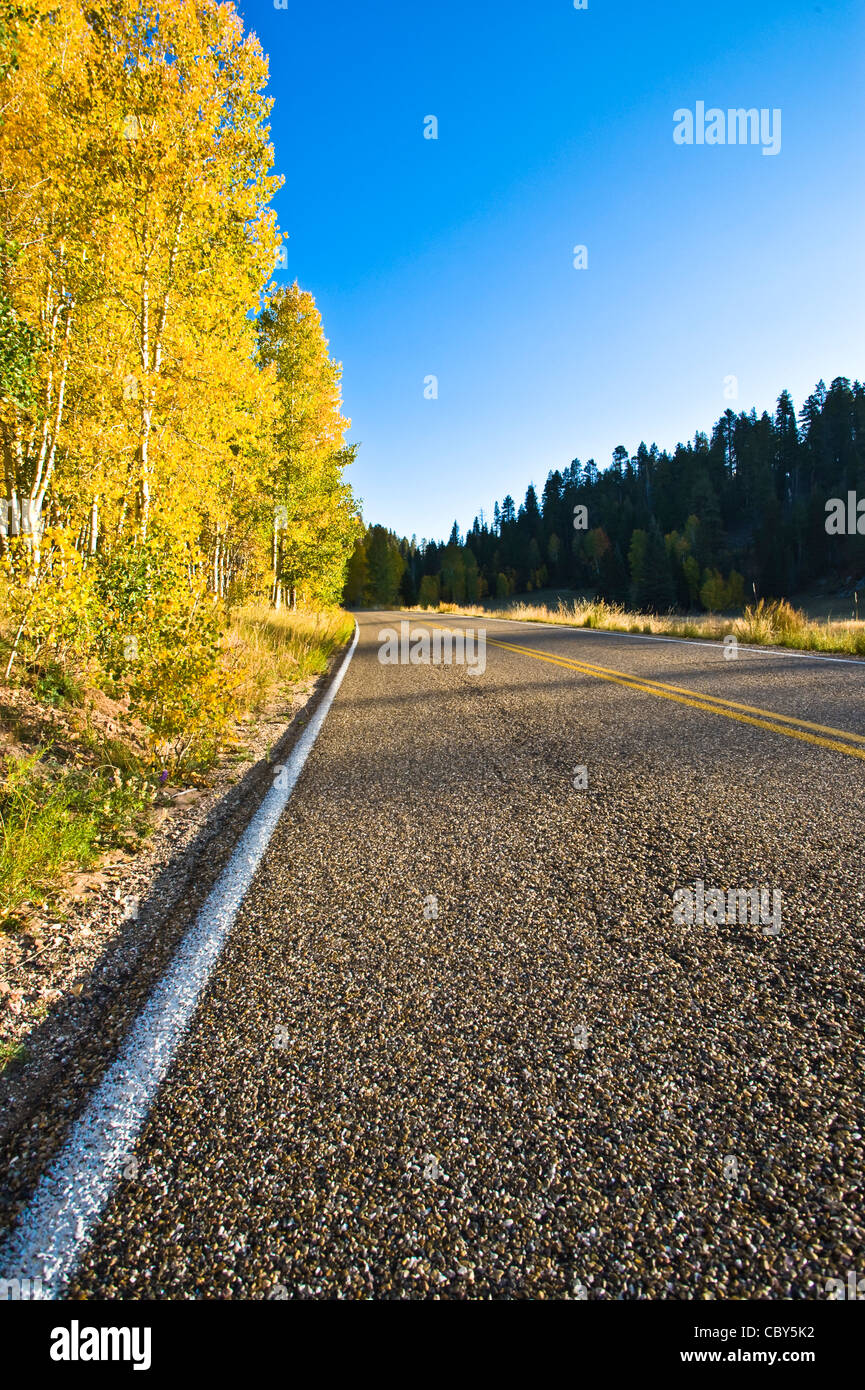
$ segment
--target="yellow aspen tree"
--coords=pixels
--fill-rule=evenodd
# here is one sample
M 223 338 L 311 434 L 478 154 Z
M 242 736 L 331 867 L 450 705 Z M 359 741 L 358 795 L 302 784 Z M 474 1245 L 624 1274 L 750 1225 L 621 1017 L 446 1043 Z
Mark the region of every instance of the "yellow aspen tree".
M 86 211 L 96 172 L 80 165 L 75 157 L 74 94 L 85 80 L 89 33 L 79 6 L 59 1 L 50 5 L 37 0 L 26 11 L 8 7 L 3 20 L 7 43 L 14 48 L 14 60 L 2 68 L 0 108 L 0 292 L 20 323 L 26 326 L 39 346 L 29 397 L 5 395 L 0 405 L 0 427 L 9 535 L 29 534 L 38 540 L 42 508 L 57 468 L 72 381 L 76 371 L 76 330 L 81 301 L 90 295 L 98 272 L 92 225 Z
M 218 490 L 219 467 L 228 457 L 244 407 L 250 420 L 261 407 L 262 382 L 255 366 L 254 314 L 275 261 L 278 235 L 268 201 L 279 182 L 271 174 L 265 58 L 231 6 L 208 0 L 168 0 L 157 7 L 124 0 L 87 6 L 50 0 L 17 26 L 17 63 L 7 78 L 0 145 L 2 243 L 21 252 L 3 257 L 3 289 L 24 321 L 40 332 L 37 407 L 29 414 L 4 402 L 0 424 L 7 484 L 41 503 L 54 477 L 55 506 L 86 550 L 148 536 L 154 522 L 175 543 L 195 544 Z
M 114 307 L 125 359 L 120 382 L 124 412 L 134 433 L 135 524 L 143 541 L 149 534 L 156 502 L 175 539 L 195 540 L 201 509 L 214 496 L 215 460 L 224 458 L 234 437 L 238 401 L 255 405 L 259 389 L 254 362 L 255 331 L 250 316 L 259 306 L 262 288 L 274 265 L 278 243 L 274 215 L 266 206 L 280 181 L 270 174 L 272 155 L 266 121 L 271 102 L 262 94 L 268 70 L 256 38 L 246 35 L 233 6 L 206 0 L 170 0 L 156 7 L 127 2 L 111 6 L 98 39 L 117 143 L 111 198 L 111 244 L 108 293 Z M 112 69 L 112 55 L 119 50 L 125 59 Z
M 278 607 L 285 595 L 293 606 L 297 601 L 334 603 L 341 592 L 348 560 L 360 527 L 357 505 L 342 472 L 354 457 L 355 446 L 345 446 L 344 436 L 351 423 L 341 413 L 341 364 L 331 360 L 314 297 L 296 284 L 272 292 L 258 322 L 262 365 L 275 367 L 278 402 L 272 492 L 274 508 L 273 602 Z

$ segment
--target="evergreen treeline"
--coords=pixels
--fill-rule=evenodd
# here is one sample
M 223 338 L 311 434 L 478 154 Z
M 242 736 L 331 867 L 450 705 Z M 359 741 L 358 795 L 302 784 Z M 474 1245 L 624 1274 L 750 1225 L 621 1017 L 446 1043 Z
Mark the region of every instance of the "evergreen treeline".
M 406 540 L 374 524 L 357 543 L 350 565 L 344 601 L 351 605 L 432 604 L 440 600 L 468 603 L 549 588 L 591 589 L 601 597 L 646 611 L 672 608 L 720 610 L 738 607 L 751 598 L 783 598 L 821 579 L 842 580 L 865 570 L 865 536 L 827 534 L 827 500 L 855 491 L 865 498 L 865 385 L 837 377 L 828 389 L 821 380 L 797 415 L 789 392 L 781 393 L 774 415 L 727 411 L 710 432 L 668 451 L 641 443 L 633 456 L 620 444 L 604 471 L 591 459 L 550 473 L 540 495 L 532 483 L 518 508 L 510 495 L 495 504 L 491 523 L 479 516 L 463 538 L 455 522 L 448 542 Z

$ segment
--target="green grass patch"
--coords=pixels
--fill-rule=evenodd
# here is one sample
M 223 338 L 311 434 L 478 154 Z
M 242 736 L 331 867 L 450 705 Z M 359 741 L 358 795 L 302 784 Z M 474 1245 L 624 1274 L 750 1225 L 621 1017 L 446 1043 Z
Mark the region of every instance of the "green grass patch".
M 90 866 L 101 851 L 114 847 L 133 848 L 148 828 L 148 809 L 154 792 L 148 781 L 136 774 L 125 776 L 109 762 L 95 769 L 89 765 L 71 768 L 56 761 L 45 749 L 29 755 L 10 759 L 0 786 L 0 927 L 10 925 L 22 907 L 49 894 L 65 870 Z
M 27 1053 L 25 1046 L 21 1043 L 11 1042 L 0 1042 L 0 1074 L 4 1070 L 7 1065 L 25 1060 Z

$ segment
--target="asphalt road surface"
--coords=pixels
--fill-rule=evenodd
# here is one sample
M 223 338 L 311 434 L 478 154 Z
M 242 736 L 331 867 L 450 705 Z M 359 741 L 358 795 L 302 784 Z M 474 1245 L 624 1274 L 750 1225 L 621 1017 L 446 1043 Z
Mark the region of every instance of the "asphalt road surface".
M 865 665 L 718 647 L 488 621 L 487 668 L 380 663 L 379 632 L 402 615 L 362 614 L 357 651 L 138 1143 L 133 1176 L 121 1181 L 69 1290 L 81 1298 L 826 1298 L 827 1281 L 855 1271 L 863 1240 L 863 781 L 865 777 Z M 780 906 L 777 922 L 675 920 L 674 893 L 764 889 Z M 478 620 L 434 619 L 435 624 L 476 629 Z

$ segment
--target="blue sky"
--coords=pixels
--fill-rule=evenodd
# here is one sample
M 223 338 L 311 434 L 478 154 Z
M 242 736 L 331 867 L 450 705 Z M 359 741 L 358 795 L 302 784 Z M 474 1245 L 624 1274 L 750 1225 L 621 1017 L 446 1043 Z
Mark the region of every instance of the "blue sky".
M 798 407 L 820 377 L 865 377 L 863 138 L 865 127 L 865 9 L 860 0 L 730 0 L 711 6 L 688 0 L 591 0 L 582 12 L 569 0 L 286 0 L 244 0 L 237 6 L 269 55 L 276 165 L 287 181 L 276 202 L 289 260 L 277 279 L 298 280 L 318 301 L 333 354 L 343 362 L 345 408 L 362 449 L 349 475 L 366 516 L 404 534 L 439 538 L 509 492 L 516 497 L 576 456 L 606 466 L 617 443 L 672 445 L 709 426 L 726 409 L 772 408 L 781 388 L 790 388 Z M 775 157 L 754 146 L 673 144 L 673 111 L 702 101 L 709 107 L 781 108 L 783 144 Z M 439 119 L 439 140 L 422 138 L 427 115 Z M 588 269 L 573 269 L 575 245 L 588 247 Z M 438 400 L 424 399 L 424 380 L 438 377 Z M 738 401 L 723 396 L 730 375 L 738 380 Z

